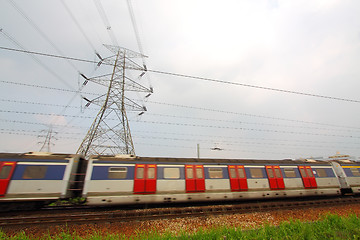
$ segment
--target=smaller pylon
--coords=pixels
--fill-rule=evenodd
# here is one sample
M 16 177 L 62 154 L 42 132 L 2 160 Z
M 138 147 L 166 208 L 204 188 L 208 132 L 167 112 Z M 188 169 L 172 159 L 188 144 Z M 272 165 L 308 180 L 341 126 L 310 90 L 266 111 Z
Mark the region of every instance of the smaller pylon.
M 40 149 L 40 152 L 51 152 L 51 146 L 54 146 L 53 142 L 52 144 L 53 139 L 56 139 L 53 134 L 54 134 L 51 127 L 50 126 L 49 130 L 43 130 L 40 132 L 46 132 L 46 134 L 37 136 L 40 137 L 45 137 L 45 140 L 43 142 L 39 142 L 39 144 L 43 144 L 42 145 Z M 55 133 L 56 135 L 56 132 Z

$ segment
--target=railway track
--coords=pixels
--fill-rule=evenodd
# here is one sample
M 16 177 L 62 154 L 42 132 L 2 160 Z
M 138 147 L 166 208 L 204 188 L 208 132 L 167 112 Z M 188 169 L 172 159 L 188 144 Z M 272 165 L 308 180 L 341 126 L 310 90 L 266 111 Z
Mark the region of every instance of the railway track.
M 0 227 L 5 228 L 9 227 L 35 225 L 45 225 L 78 224 L 92 223 L 121 222 L 137 221 L 158 219 L 191 217 L 211 215 L 222 214 L 245 213 L 278 210 L 322 207 L 327 206 L 351 204 L 360 202 L 360 197 L 352 198 L 342 198 L 307 200 L 296 201 L 287 199 L 282 201 L 263 202 L 253 203 L 244 203 L 209 206 L 185 207 L 156 208 L 148 209 L 124 210 L 101 211 L 97 212 L 66 214 L 60 213 L 32 216 L 24 216 L 0 217 Z

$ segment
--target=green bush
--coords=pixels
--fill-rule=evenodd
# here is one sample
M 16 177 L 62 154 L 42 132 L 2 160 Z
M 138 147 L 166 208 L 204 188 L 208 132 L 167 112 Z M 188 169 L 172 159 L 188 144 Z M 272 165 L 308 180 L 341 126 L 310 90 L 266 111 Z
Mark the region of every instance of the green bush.
M 275 240 L 281 240 L 285 239 L 292 240 L 305 240 L 342 239 L 349 239 L 360 240 L 360 220 L 355 214 L 347 217 L 342 217 L 334 215 L 328 215 L 319 221 L 313 222 L 302 222 L 298 220 L 292 220 L 289 222 L 284 222 L 277 226 L 266 225 L 262 228 L 250 230 L 243 230 L 232 228 L 221 228 L 209 230 L 200 230 L 194 234 L 190 234 L 184 231 L 178 234 L 169 233 L 161 234 L 154 232 L 138 232 L 136 236 L 131 237 L 131 239 L 166 240 L 171 239 L 186 240 L 190 239 L 197 240 L 209 239 L 218 240 L 239 240 L 237 239 L 252 240 L 266 240 L 270 239 Z M 104 236 L 99 232 L 95 232 L 90 236 L 86 238 L 79 237 L 75 232 L 72 233 L 65 231 L 56 236 L 52 236 L 49 234 L 39 239 L 52 239 L 57 240 L 63 239 L 68 240 L 72 239 L 81 240 L 85 239 L 98 240 L 117 240 L 128 239 L 130 238 L 122 235 L 111 234 Z M 0 230 L 0 239 L 9 240 L 27 240 L 33 239 L 22 231 L 14 236 L 10 237 Z

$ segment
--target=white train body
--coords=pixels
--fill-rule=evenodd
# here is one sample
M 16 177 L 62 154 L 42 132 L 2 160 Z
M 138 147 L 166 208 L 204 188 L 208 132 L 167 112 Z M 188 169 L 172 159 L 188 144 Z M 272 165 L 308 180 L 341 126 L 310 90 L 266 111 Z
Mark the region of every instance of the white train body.
M 120 205 L 154 203 L 211 201 L 260 199 L 313 196 L 335 196 L 344 193 L 360 194 L 360 163 L 351 161 L 335 161 L 253 160 L 229 159 L 156 158 L 125 156 L 94 156 L 86 160 L 81 155 L 61 154 L 18 154 L 2 153 L 0 157 L 0 206 L 5 203 L 38 201 L 43 202 L 80 197 L 85 198 L 88 205 Z

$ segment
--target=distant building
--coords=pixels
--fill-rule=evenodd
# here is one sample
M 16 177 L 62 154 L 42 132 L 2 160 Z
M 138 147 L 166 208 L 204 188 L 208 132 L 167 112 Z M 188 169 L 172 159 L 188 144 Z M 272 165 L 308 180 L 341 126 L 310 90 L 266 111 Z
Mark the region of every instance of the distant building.
M 340 154 L 338 151 L 335 155 L 327 157 L 313 157 L 305 158 L 301 158 L 301 160 L 314 160 L 327 161 L 332 160 L 349 161 L 360 161 L 360 159 L 357 159 L 356 157 L 345 154 Z

